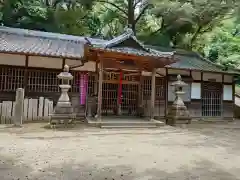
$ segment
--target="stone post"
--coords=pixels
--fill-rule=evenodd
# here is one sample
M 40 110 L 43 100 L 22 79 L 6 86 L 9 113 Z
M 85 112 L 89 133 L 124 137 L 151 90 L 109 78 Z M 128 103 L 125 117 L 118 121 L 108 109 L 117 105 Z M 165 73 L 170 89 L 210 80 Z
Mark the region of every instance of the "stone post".
M 156 80 L 156 68 L 154 68 L 152 72 L 152 76 L 151 89 L 151 109 L 150 113 L 151 111 L 150 119 L 152 120 L 154 119 L 155 105 L 155 96 L 156 88 L 155 90 L 156 86 L 155 88 Z
M 117 110 L 118 114 L 117 112 L 118 116 L 121 116 L 122 115 L 121 104 L 119 103 L 117 107 L 118 107 L 118 112 Z M 122 100 L 122 96 L 121 94 L 121 98 Z
M 92 111 L 94 100 L 93 98 L 95 98 L 91 95 L 88 96 L 87 105 L 87 117 L 90 118 L 91 118 L 93 113 L 92 112 Z
M 16 91 L 16 98 L 15 103 L 16 101 L 15 107 L 13 120 L 14 126 L 21 127 L 23 120 L 23 114 L 24 98 L 24 89 L 22 88 L 18 88 Z

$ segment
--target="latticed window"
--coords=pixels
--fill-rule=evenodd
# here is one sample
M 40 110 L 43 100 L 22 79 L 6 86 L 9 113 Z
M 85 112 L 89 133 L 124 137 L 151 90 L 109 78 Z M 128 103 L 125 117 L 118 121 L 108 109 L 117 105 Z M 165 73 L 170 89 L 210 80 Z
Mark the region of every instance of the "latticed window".
M 142 86 L 143 94 L 143 98 L 150 98 L 151 96 L 151 84 L 152 80 L 150 79 L 153 77 L 145 77 L 147 76 L 143 77 L 143 82 Z
M 98 89 L 97 90 L 98 84 L 97 74 L 95 73 L 87 73 L 89 74 L 88 77 L 89 78 L 88 83 L 88 95 L 97 95 Z
M 164 116 L 165 107 L 165 103 L 166 81 L 164 77 L 156 77 L 155 88 L 155 106 L 154 115 L 157 116 Z M 147 76 L 143 77 L 143 82 L 142 86 L 143 94 L 143 101 L 146 113 L 145 114 L 146 116 L 150 116 L 151 112 L 151 105 L 150 107 L 151 101 L 151 96 L 152 78 L 151 76 L 145 77 Z
M 165 89 L 166 91 L 165 84 L 165 79 L 161 77 L 156 77 L 156 97 L 154 98 L 159 99 L 164 99 L 165 97 Z
M 0 90 L 3 91 L 10 91 L 8 92 L 14 91 L 18 88 L 23 88 L 24 84 L 24 76 L 25 72 L 23 68 L 7 67 L 0 67 Z
M 26 72 L 24 67 L 20 68 L 10 67 L 0 67 L 0 91 L 15 92 L 17 88 L 24 88 L 24 81 L 27 80 L 27 92 L 47 93 L 51 93 L 60 92 L 59 84 L 62 82 L 56 77 L 62 70 L 42 69 L 29 69 L 28 68 Z M 95 73 L 75 71 L 72 71 L 73 79 L 70 83 L 73 86 L 70 90 L 71 93 L 77 93 L 79 96 L 79 100 L 80 104 L 86 104 L 87 96 L 97 94 L 97 77 Z M 27 79 L 25 79 L 25 74 L 26 76 Z
M 31 92 L 59 92 L 59 84 L 60 82 L 57 76 L 60 72 L 61 71 L 56 71 L 54 72 L 50 70 L 42 70 L 28 69 L 28 91 Z
M 202 105 L 202 116 L 209 117 L 220 117 L 222 113 L 222 85 L 221 83 L 211 82 L 204 82 L 203 84 L 203 88 Z
M 89 95 L 94 94 L 96 86 L 95 83 L 97 83 L 96 80 L 96 75 L 93 73 L 89 72 L 73 71 L 71 72 L 73 76 L 72 87 L 70 91 L 73 92 L 78 92 L 82 93 L 83 89 L 87 88 L 86 94 L 87 92 L 88 94 Z
M 79 88 L 81 76 L 81 74 L 85 74 L 83 72 L 71 71 L 71 73 L 73 76 L 73 80 L 71 81 L 72 89 L 71 87 L 70 92 L 79 92 Z
M 73 71 L 71 72 L 73 76 L 72 87 L 70 90 L 70 92 L 74 93 L 78 93 L 79 97 L 79 101 L 81 105 L 85 105 L 87 100 L 87 96 L 91 96 L 95 94 L 96 96 L 96 90 L 97 86 L 96 82 L 97 83 L 95 74 L 90 72 Z
M 165 79 L 161 77 L 156 77 L 156 81 L 155 85 L 156 89 L 155 94 L 156 92 L 155 98 L 158 99 L 164 99 L 165 95 Z M 143 82 L 142 86 L 143 92 L 143 96 L 144 98 L 148 98 L 152 96 L 151 95 L 152 77 L 143 77 Z

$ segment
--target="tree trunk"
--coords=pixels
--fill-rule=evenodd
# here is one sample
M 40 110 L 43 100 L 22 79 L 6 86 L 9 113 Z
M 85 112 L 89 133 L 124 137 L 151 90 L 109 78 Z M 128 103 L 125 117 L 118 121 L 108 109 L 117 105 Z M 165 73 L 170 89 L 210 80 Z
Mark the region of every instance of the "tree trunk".
M 135 21 L 134 18 L 135 20 L 134 11 L 134 0 L 128 0 L 128 27 L 129 25 L 132 29 L 135 35 L 136 31 Z
M 202 28 L 202 26 L 199 26 L 192 37 L 190 41 L 189 47 L 190 47 L 192 51 L 193 45 L 193 44 L 197 38 L 197 37 L 200 32 Z

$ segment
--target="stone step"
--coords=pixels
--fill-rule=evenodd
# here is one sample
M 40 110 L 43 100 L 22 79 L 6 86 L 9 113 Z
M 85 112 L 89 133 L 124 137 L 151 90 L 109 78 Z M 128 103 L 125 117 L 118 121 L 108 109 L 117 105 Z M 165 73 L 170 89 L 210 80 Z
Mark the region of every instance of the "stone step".
M 153 125 L 114 125 L 116 126 L 112 125 L 101 125 L 100 128 L 107 129 L 122 128 L 156 128 L 159 126 Z
M 137 127 L 135 128 L 143 127 L 143 128 L 163 126 L 165 125 L 165 123 L 160 121 L 133 121 L 135 120 L 130 121 L 122 120 L 123 121 L 118 120 L 114 121 L 114 120 L 110 121 L 104 121 L 100 122 L 94 121 L 88 121 L 89 125 L 92 125 L 100 127 L 107 127 L 114 128 L 112 127 L 126 128 L 124 127 L 128 128 L 128 127 L 132 128 Z
M 138 126 L 145 125 L 161 125 L 164 123 L 158 122 L 149 122 L 151 121 L 147 122 L 140 122 L 128 121 L 118 122 L 120 121 L 115 122 L 113 121 L 111 122 L 101 122 L 101 125 L 127 125 L 131 126 L 129 125 L 135 126 L 140 125 Z

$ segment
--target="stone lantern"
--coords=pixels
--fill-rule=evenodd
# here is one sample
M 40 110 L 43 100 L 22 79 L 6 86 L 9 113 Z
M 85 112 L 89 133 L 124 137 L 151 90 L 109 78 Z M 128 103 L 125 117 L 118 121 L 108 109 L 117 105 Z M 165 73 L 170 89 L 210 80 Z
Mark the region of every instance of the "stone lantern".
M 53 112 L 54 113 L 49 116 L 51 117 L 50 122 L 51 125 L 63 124 L 64 123 L 66 125 L 73 122 L 73 120 L 75 117 L 75 115 L 73 113 L 73 108 L 69 98 L 68 92 L 71 87 L 70 83 L 69 83 L 73 78 L 73 77 L 69 71 L 69 66 L 67 65 L 64 66 L 64 71 L 60 73 L 57 77 L 57 78 L 61 80 L 61 84 L 59 86 L 61 90 L 61 94 L 55 107 Z
M 167 118 L 166 119 L 166 123 L 169 125 L 183 124 L 187 124 L 191 123 L 191 118 L 189 112 L 186 107 L 181 97 L 181 95 L 185 94 L 185 92 L 183 92 L 182 88 L 187 85 L 186 83 L 182 81 L 182 79 L 180 75 L 177 76 L 177 81 L 174 82 L 170 85 L 175 87 L 174 88 L 175 99 L 172 105 L 168 110 Z

